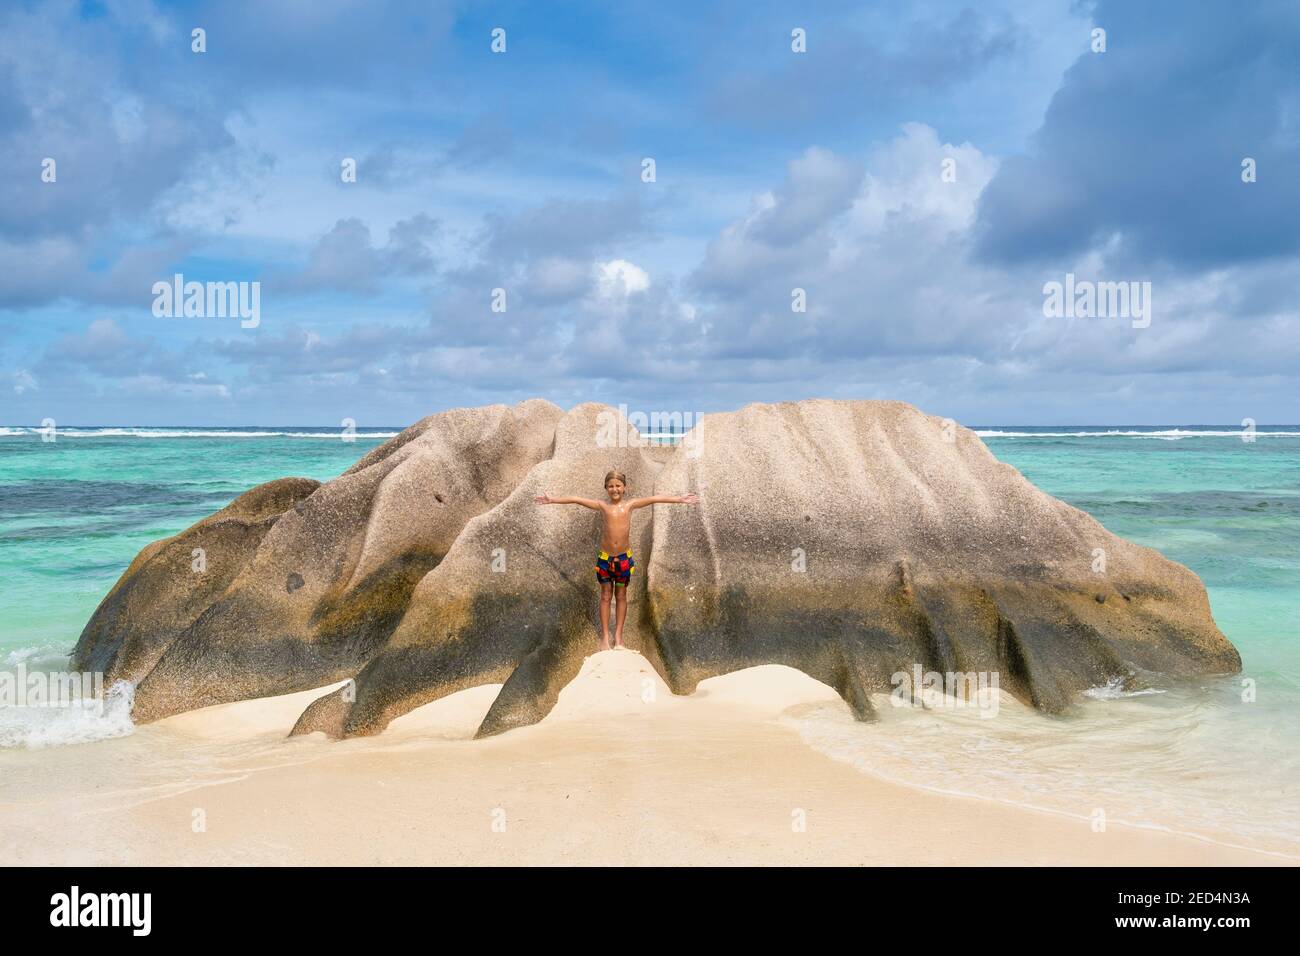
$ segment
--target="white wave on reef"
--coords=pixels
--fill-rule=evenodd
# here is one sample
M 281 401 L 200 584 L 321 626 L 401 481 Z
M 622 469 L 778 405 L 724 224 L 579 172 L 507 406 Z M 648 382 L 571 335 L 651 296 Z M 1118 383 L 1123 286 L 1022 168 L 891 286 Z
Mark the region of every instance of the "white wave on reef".
M 271 437 L 341 439 L 345 436 L 341 430 L 330 431 L 310 430 L 277 430 L 251 431 L 208 429 L 177 429 L 121 427 L 87 428 L 61 427 L 56 430 L 57 438 L 133 437 L 144 438 L 263 438 Z M 0 426 L 0 437 L 39 435 L 43 431 L 40 427 Z M 396 438 L 400 431 L 371 431 L 357 430 L 348 436 L 360 439 Z
M 340 430 L 323 430 L 318 428 L 249 430 L 212 428 L 112 427 L 58 427 L 56 433 L 59 438 L 131 437 L 146 438 L 301 438 L 340 439 L 345 434 Z M 974 433 L 981 438 L 1083 438 L 1108 437 L 1145 438 L 1163 440 L 1210 437 L 1242 437 L 1242 429 L 1116 429 L 1096 428 L 1065 431 L 1039 431 L 1009 426 L 998 428 L 975 428 Z M 44 429 L 37 426 L 0 426 L 0 438 L 40 435 Z M 350 434 L 359 439 L 383 439 L 397 437 L 399 430 L 358 430 Z M 1256 428 L 1255 438 L 1300 438 L 1300 430 L 1268 430 Z M 670 441 L 680 440 L 684 435 L 675 433 L 648 433 L 641 436 L 649 440 Z
M 1053 438 L 1108 437 L 1146 438 L 1162 440 L 1178 440 L 1186 438 L 1215 437 L 1231 437 L 1240 439 L 1243 434 L 1242 430 L 1195 430 L 1173 429 L 1144 431 L 1140 430 L 1087 430 L 1050 432 L 1009 429 L 976 429 L 975 434 L 982 438 Z M 1268 431 L 1257 429 L 1253 435 L 1258 438 L 1300 438 L 1300 431 Z
M 37 749 L 90 742 L 133 734 L 135 728 L 130 716 L 135 686 L 127 681 L 117 681 L 105 692 L 103 700 L 55 707 L 33 706 L 0 706 L 0 749 L 11 748 Z

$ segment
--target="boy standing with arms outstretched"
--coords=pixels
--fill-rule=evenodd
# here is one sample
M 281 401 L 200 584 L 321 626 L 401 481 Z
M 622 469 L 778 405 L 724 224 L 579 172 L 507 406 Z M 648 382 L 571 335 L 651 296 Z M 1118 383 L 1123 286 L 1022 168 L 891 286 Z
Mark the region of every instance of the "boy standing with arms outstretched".
M 596 565 L 596 576 L 601 589 L 601 620 L 602 638 L 600 650 L 611 649 L 608 624 L 611 596 L 617 593 L 616 612 L 615 647 L 624 648 L 622 637 L 627 607 L 626 588 L 636 567 L 630 549 L 631 511 L 658 503 L 696 504 L 698 495 L 658 496 L 625 500 L 626 478 L 622 472 L 612 470 L 605 477 L 604 485 L 609 501 L 605 502 L 575 497 L 551 497 L 545 492 L 534 499 L 539 505 L 554 504 L 576 504 L 602 512 L 602 539 Z

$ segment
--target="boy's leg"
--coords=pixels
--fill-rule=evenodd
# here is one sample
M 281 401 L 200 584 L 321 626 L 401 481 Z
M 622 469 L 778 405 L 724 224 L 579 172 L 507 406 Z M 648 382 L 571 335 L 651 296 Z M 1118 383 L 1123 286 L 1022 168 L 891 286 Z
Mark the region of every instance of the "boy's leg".
M 615 647 L 624 647 L 623 638 L 624 623 L 627 611 L 627 585 L 614 587 L 616 598 L 616 616 Z
M 610 649 L 609 618 L 611 595 L 613 588 L 612 584 L 602 582 L 600 586 L 601 590 L 600 611 L 600 620 L 602 636 L 600 650 Z M 620 634 L 621 632 L 621 621 L 620 623 Z

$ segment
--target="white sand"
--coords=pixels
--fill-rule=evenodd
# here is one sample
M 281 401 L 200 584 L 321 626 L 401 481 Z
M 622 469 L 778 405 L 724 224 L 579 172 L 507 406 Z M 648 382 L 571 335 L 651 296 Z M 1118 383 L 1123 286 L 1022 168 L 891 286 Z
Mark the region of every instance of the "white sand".
M 0 863 L 161 864 L 979 864 L 1277 864 L 1294 860 L 1118 824 L 1096 834 L 1087 821 L 978 800 L 940 795 L 879 780 L 813 751 L 778 717 L 790 707 L 837 698 L 830 689 L 787 667 L 761 667 L 705 682 L 692 697 L 674 697 L 638 653 L 612 650 L 592 656 L 543 723 L 486 740 L 470 739 L 498 689 L 497 684 L 456 694 L 402 717 L 378 737 L 345 741 L 284 737 L 301 710 L 322 691 L 204 709 L 138 729 L 131 737 L 36 752 L 3 754 L 0 771 Z

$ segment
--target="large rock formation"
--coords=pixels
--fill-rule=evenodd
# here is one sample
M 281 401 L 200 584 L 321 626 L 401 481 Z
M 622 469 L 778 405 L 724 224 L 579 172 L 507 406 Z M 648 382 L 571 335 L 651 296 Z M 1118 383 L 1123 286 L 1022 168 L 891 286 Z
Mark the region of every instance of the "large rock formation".
M 632 547 L 640 567 L 629 590 L 627 643 L 645 654 L 675 693 L 689 693 L 704 678 L 759 664 L 789 664 L 835 688 L 861 719 L 871 716 L 871 695 L 893 690 L 892 675 L 914 669 L 997 673 L 1002 689 L 1047 713 L 1062 713 L 1081 690 L 1109 682 L 1237 671 L 1241 659 L 1212 622 L 1204 588 L 1192 571 L 1111 534 L 1090 516 L 1043 493 L 992 455 L 975 435 L 901 403 L 820 401 L 759 405 L 705 417 L 682 446 L 642 446 L 637 437 L 610 445 L 612 408 L 588 403 L 568 412 L 538 399 L 515 406 L 456 410 L 424 419 L 325 485 L 291 478 L 259 487 L 181 535 L 145 549 L 96 612 L 78 644 L 73 663 L 137 682 L 134 715 L 139 722 L 214 703 L 289 692 L 356 678 L 308 707 L 293 730 L 343 736 L 377 733 L 396 717 L 448 693 L 483 683 L 504 682 L 478 733 L 491 734 L 542 719 L 596 644 L 598 596 L 593 570 L 600 516 L 579 506 L 536 506 L 539 492 L 600 497 L 603 474 L 612 467 L 628 473 L 630 495 L 699 493 L 699 506 L 661 505 L 635 513 Z M 194 573 L 189 554 L 208 548 L 208 571 Z
M 74 650 L 73 667 L 104 670 L 106 686 L 119 678 L 137 682 L 133 716 L 139 723 L 202 706 L 314 688 L 354 675 L 388 636 L 406 611 L 413 588 L 442 558 L 470 519 L 498 505 L 551 450 L 555 425 L 564 413 L 549 403 L 535 399 L 512 408 L 460 409 L 426 418 L 368 454 L 327 485 L 294 478 L 259 486 L 193 528 L 144 550 L 95 613 Z M 194 548 L 206 548 L 204 571 L 195 571 L 191 556 Z

